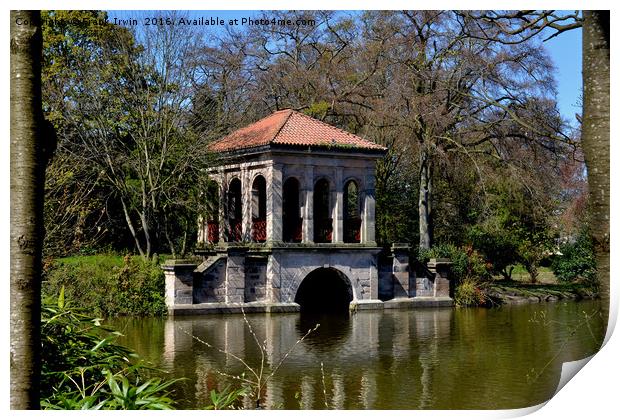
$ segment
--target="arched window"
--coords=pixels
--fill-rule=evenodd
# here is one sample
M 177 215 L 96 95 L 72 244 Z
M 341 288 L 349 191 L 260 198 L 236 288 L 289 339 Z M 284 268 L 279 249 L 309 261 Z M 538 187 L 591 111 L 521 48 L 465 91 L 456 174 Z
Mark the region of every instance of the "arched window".
M 332 234 L 333 230 L 330 206 L 330 198 L 329 183 L 325 178 L 321 179 L 315 184 L 313 196 L 313 207 L 314 229 L 314 242 L 319 243 L 328 243 L 332 241 Z
M 286 242 L 295 242 L 297 243 L 302 241 L 302 219 L 300 216 L 300 186 L 299 181 L 295 178 L 291 177 L 286 180 L 283 186 L 283 209 L 282 213 L 283 221 L 283 240 Z
M 266 239 L 266 182 L 264 176 L 258 175 L 254 180 L 252 187 L 252 200 L 251 204 L 252 210 L 252 240 L 256 242 L 264 242 Z
M 360 235 L 361 221 L 359 207 L 359 190 L 355 181 L 351 180 L 344 184 L 344 195 L 343 199 L 344 203 L 343 210 L 343 219 L 344 241 L 346 243 L 360 243 Z
M 219 241 L 219 216 L 220 196 L 220 192 L 218 183 L 212 180 L 210 180 L 207 185 L 206 192 L 206 210 L 207 232 L 207 240 L 211 243 L 215 243 Z
M 241 182 L 238 178 L 234 178 L 229 185 L 227 197 L 227 212 L 228 225 L 227 240 L 230 242 L 237 242 L 241 241 L 242 235 L 242 211 L 241 188 Z

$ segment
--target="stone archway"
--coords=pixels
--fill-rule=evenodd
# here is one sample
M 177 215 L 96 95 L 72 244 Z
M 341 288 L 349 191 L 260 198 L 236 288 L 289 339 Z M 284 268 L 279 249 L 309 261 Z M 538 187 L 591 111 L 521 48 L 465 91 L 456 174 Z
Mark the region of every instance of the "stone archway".
M 318 268 L 309 273 L 303 280 L 297 290 L 294 301 L 299 304 L 301 308 L 301 312 L 316 313 L 348 313 L 350 303 L 353 299 L 354 295 L 350 280 L 341 271 L 331 268 Z

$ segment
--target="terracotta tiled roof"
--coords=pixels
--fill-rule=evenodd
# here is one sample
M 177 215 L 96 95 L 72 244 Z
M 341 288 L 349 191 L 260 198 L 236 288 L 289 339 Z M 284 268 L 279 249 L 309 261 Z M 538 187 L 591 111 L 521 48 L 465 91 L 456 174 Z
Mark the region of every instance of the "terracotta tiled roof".
M 321 146 L 340 147 L 378 151 L 384 151 L 384 147 L 308 116 L 290 109 L 286 109 L 274 113 L 250 125 L 233 132 L 210 146 L 210 150 L 217 152 L 223 152 L 243 149 L 266 145 Z

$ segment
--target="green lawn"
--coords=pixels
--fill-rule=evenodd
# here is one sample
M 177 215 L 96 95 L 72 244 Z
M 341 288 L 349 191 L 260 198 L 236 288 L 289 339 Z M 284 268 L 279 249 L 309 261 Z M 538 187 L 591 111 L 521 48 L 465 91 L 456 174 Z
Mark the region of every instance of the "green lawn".
M 556 284 L 557 280 L 550 267 L 539 267 L 538 283 L 549 284 Z M 516 264 L 512 272 L 512 280 L 519 282 L 530 282 L 530 278 L 529 274 L 525 268 L 520 264 Z M 501 279 L 501 276 L 497 278 Z

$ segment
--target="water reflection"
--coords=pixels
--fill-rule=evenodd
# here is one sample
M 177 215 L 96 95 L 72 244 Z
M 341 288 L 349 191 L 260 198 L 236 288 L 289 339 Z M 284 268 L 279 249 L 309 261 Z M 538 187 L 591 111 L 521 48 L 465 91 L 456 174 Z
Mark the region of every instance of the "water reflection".
M 569 303 L 518 306 L 495 309 L 429 309 L 408 311 L 360 312 L 347 317 L 306 318 L 296 314 L 259 314 L 246 316 L 249 327 L 242 316 L 232 315 L 166 319 L 116 320 L 126 334 L 125 343 L 177 377 L 190 378 L 179 384 L 177 391 L 184 399 L 184 408 L 199 408 L 209 405 L 209 390 L 237 384 L 229 376 L 241 374 L 245 369 L 242 361 L 259 370 L 261 363 L 260 344 L 265 350 L 265 370 L 270 373 L 288 353 L 287 359 L 266 386 L 262 401 L 267 408 L 306 409 L 334 408 L 351 409 L 384 409 L 517 408 L 537 404 L 549 398 L 555 390 L 563 361 L 583 358 L 595 352 L 603 336 L 602 324 L 598 318 L 577 328 L 583 320 L 582 312 L 596 309 L 597 302 Z M 322 326 L 300 344 L 295 343 L 318 322 Z M 545 312 L 545 322 L 536 322 L 538 312 Z
M 314 329 L 317 324 L 321 326 L 304 340 L 308 346 L 317 346 L 326 350 L 326 347 L 334 347 L 342 345 L 347 339 L 351 331 L 350 319 L 349 314 L 322 314 L 309 312 L 300 314 L 296 323 L 297 336 L 302 337 L 310 330 Z

